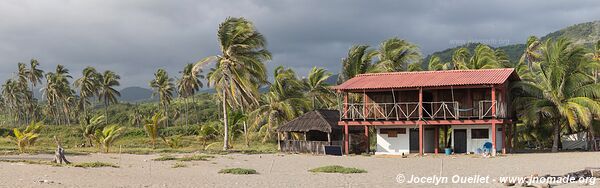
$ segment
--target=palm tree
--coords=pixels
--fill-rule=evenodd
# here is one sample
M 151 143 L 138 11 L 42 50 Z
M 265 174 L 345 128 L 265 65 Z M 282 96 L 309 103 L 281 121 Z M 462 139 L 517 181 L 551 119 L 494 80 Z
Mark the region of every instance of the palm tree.
M 156 140 L 159 136 L 159 127 L 161 122 L 166 120 L 165 116 L 164 118 L 160 113 L 156 113 L 151 117 L 152 118 L 146 121 L 148 122 L 144 125 L 144 129 L 151 140 L 152 147 L 155 148 Z
M 88 144 L 91 148 L 93 145 L 93 141 L 96 131 L 96 130 L 101 129 L 103 125 L 101 124 L 106 121 L 105 120 L 106 117 L 102 115 L 91 118 L 86 118 L 86 119 L 83 123 L 81 129 L 82 136 L 88 141 Z
M 29 68 L 26 72 L 27 78 L 28 80 L 31 84 L 31 96 L 33 100 L 34 98 L 33 90 L 37 85 L 42 83 L 41 78 L 42 80 L 44 71 L 38 68 L 39 64 L 39 62 L 35 59 L 31 59 Z M 35 121 L 35 115 L 32 110 L 31 112 L 30 110 L 31 116 L 31 121 Z M 34 104 L 38 102 L 34 100 Z
M 564 38 L 560 38 L 556 41 L 546 40 L 541 47 L 541 58 L 539 63 L 534 62 L 532 66 L 531 80 L 525 80 L 515 83 L 514 87 L 520 95 L 513 101 L 522 117 L 534 124 L 550 124 L 553 129 L 553 138 L 552 151 L 557 153 L 562 126 L 567 125 L 572 129 L 577 129 L 581 125 L 590 129 L 592 128 L 591 124 L 593 117 L 600 115 L 600 103 L 596 100 L 600 95 L 600 84 L 595 83 L 591 77 L 587 76 L 583 68 L 586 64 L 583 48 L 573 44 Z
M 466 65 L 470 56 L 470 53 L 468 49 L 464 47 L 461 47 L 453 52 L 452 59 L 451 64 L 452 62 L 452 68 L 455 70 L 462 69 L 467 66 Z
M 70 124 L 69 112 L 70 110 L 70 103 L 73 99 L 74 91 L 70 87 L 68 79 L 70 79 L 69 70 L 63 66 L 59 64 L 56 68 L 55 72 L 50 72 L 46 73 L 46 86 L 42 90 L 47 102 L 48 111 L 55 116 L 55 120 L 60 125 L 60 111 L 62 111 L 65 118 L 67 124 Z
M 430 57 L 428 65 L 428 70 L 433 71 L 442 70 L 446 70 L 450 69 L 450 63 L 443 63 L 439 57 L 434 55 Z
M 165 126 L 168 126 L 168 118 L 169 120 L 168 111 L 168 106 L 171 102 L 173 98 L 174 87 L 173 80 L 172 78 L 169 78 L 168 73 L 163 69 L 158 69 L 156 73 L 153 75 L 155 75 L 155 79 L 154 79 L 150 82 L 150 86 L 154 89 L 153 96 L 159 95 L 160 104 L 163 108 L 166 120 L 165 122 Z
M 204 78 L 203 76 L 198 74 L 200 72 L 198 71 L 194 71 L 193 68 L 194 64 L 187 64 L 182 72 L 182 76 L 181 78 L 177 80 L 177 90 L 179 94 L 179 96 L 184 98 L 185 100 L 185 117 L 186 125 L 188 125 L 189 115 L 188 101 L 187 101 L 189 97 L 194 95 L 203 85 L 201 81 L 199 80 Z
M 381 43 L 378 52 L 379 61 L 377 62 L 377 66 L 383 70 L 388 72 L 407 71 L 410 64 L 417 63 L 421 60 L 421 56 L 419 48 L 415 45 L 404 40 L 395 37 L 387 40 Z
M 105 127 L 101 130 L 96 130 L 95 138 L 97 143 L 104 148 L 104 152 L 108 153 L 110 148 L 114 142 L 120 138 L 125 129 L 124 127 L 120 127 L 116 125 L 113 125 Z
M 348 52 L 347 57 L 342 59 L 342 70 L 338 77 L 337 83 L 339 84 L 344 82 L 349 79 L 350 79 L 359 74 L 368 73 L 366 72 L 371 72 L 374 68 L 372 61 L 374 56 L 377 55 L 377 51 L 370 49 L 368 45 L 355 45 L 350 48 Z
M 269 92 L 263 95 L 261 105 L 254 111 L 250 117 L 255 117 L 255 125 L 259 125 L 262 121 L 265 125 L 260 126 L 260 131 L 264 133 L 263 142 L 271 138 L 272 130 L 275 130 L 276 126 L 290 120 L 300 113 L 301 110 L 307 108 L 308 104 L 304 98 L 301 91 L 302 83 L 296 79 L 295 73 L 290 69 L 286 69 L 279 65 L 274 71 L 274 82 L 271 86 Z
M 197 70 L 209 62 L 216 61 L 216 66 L 208 75 L 208 84 L 213 85 L 218 92 L 218 96 L 222 105 L 225 134 L 228 134 L 228 127 L 227 108 L 233 108 L 244 107 L 248 108 L 258 105 L 259 94 L 258 87 L 266 82 L 266 68 L 263 62 L 271 59 L 271 53 L 265 49 L 266 45 L 266 39 L 255 28 L 251 22 L 243 18 L 227 18 L 224 22 L 220 24 L 217 34 L 221 51 L 221 55 L 214 56 L 206 58 L 197 63 L 194 70 Z M 228 150 L 228 135 L 224 135 L 223 149 Z
M 138 109 L 137 109 L 132 113 L 131 113 L 129 118 L 131 125 L 136 126 L 138 126 L 139 127 L 142 122 L 143 118 L 144 117 L 140 114 Z
M 92 67 L 85 67 L 82 72 L 82 76 L 75 81 L 73 85 L 78 88 L 80 97 L 78 103 L 78 105 L 85 114 L 87 112 L 86 105 L 91 104 L 88 99 L 95 96 L 99 94 L 100 85 L 100 81 L 101 75 Z
M 522 62 L 526 63 L 527 67 L 531 70 L 532 66 L 533 63 L 539 61 L 541 58 L 540 49 L 541 43 L 538 38 L 534 36 L 530 36 L 527 40 L 526 45 L 526 47 L 520 59 L 520 62 Z
M 334 106 L 335 101 L 334 97 L 335 97 L 334 93 L 328 88 L 329 84 L 325 82 L 330 78 L 331 74 L 322 68 L 313 67 L 309 73 L 307 78 L 303 80 L 306 88 L 306 94 L 311 100 L 311 106 L 313 110 L 324 107 L 330 107 Z
M 12 79 L 7 79 L 3 85 L 2 86 L 2 98 L 4 102 L 4 103 L 8 108 L 9 116 L 11 119 L 17 117 L 18 109 L 19 106 L 21 102 L 22 96 L 17 82 Z
M 99 91 L 98 95 L 99 101 L 101 101 L 104 103 L 106 120 L 106 124 L 108 124 L 108 107 L 111 103 L 114 104 L 118 103 L 118 101 L 117 97 L 120 97 L 120 92 L 113 88 L 120 85 L 119 79 L 121 77 L 112 71 L 107 70 L 103 74 L 99 76 L 100 84 L 98 90 Z

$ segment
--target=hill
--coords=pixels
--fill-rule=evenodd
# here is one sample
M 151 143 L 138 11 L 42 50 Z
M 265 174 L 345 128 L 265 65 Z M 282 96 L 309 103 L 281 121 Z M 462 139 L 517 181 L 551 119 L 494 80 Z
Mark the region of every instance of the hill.
M 119 99 L 120 101 L 131 102 L 140 102 L 152 100 L 152 93 L 153 91 L 149 89 L 140 87 L 127 87 L 121 90 L 120 89 L 121 96 Z
M 600 39 L 600 20 L 598 21 L 589 22 L 573 25 L 548 34 L 539 38 L 543 41 L 549 39 L 555 39 L 559 37 L 565 37 L 569 39 L 578 44 L 582 44 L 586 46 L 591 46 L 591 44 Z M 432 53 L 425 58 L 423 63 L 425 67 L 432 55 L 435 55 L 440 57 L 442 61 L 447 62 L 451 60 L 451 57 L 454 51 L 462 47 L 466 47 L 472 52 L 477 45 L 477 43 L 471 43 L 455 47 Z M 517 63 L 525 48 L 525 44 L 513 44 L 509 45 L 497 47 L 494 49 L 501 49 L 506 52 L 509 57 L 509 60 L 513 63 Z

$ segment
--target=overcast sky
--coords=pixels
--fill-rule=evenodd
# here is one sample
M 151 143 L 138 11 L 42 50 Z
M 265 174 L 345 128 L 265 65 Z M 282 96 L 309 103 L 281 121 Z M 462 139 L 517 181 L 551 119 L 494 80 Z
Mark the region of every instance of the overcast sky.
M 340 62 L 352 44 L 376 45 L 387 38 L 398 37 L 416 43 L 425 55 L 457 45 L 463 41 L 483 41 L 495 46 L 509 44 L 521 43 L 530 35 L 540 36 L 573 24 L 600 19 L 600 1 L 481 1 L 376 1 L 317 0 L 313 1 L 287 0 L 230 1 L 216 0 L 163 1 L 143 0 L 37 0 L 2 0 L 0 4 L 0 82 L 12 76 L 18 62 L 27 62 L 32 58 L 38 59 L 45 71 L 51 70 L 58 64 L 66 65 L 75 77 L 79 77 L 84 66 L 93 66 L 102 71 L 108 69 L 115 71 L 122 76 L 121 82 L 123 86 L 147 86 L 157 68 L 165 68 L 174 76 L 187 63 L 191 63 L 209 55 L 216 55 L 218 51 L 216 32 L 219 23 L 229 16 L 236 17 L 243 16 L 254 22 L 258 30 L 266 36 L 269 50 L 273 53 L 273 60 L 267 63 L 270 70 L 277 65 L 292 67 L 301 75 L 305 75 L 312 66 L 324 67 L 334 73 L 340 70 Z

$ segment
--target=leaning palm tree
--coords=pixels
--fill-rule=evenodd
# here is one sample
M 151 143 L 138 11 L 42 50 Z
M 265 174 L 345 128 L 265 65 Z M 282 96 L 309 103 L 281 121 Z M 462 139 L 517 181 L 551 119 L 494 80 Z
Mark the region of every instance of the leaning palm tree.
M 407 41 L 395 37 L 387 40 L 381 43 L 378 51 L 378 55 L 379 61 L 375 64 L 383 70 L 389 72 L 406 71 L 409 69 L 409 65 L 414 63 L 418 63 L 421 59 L 421 54 L 419 48 L 415 45 Z
M 155 148 L 156 141 L 159 136 L 159 127 L 162 122 L 166 120 L 165 116 L 164 118 L 160 113 L 156 113 L 150 118 L 152 119 L 147 120 L 146 124 L 144 125 L 144 129 L 146 132 L 151 141 L 152 147 L 153 148 Z
M 203 76 L 198 74 L 199 72 L 193 70 L 193 64 L 188 64 L 183 68 L 185 69 L 181 72 L 182 76 L 181 78 L 177 80 L 177 93 L 178 91 L 180 97 L 184 98 L 185 102 L 185 117 L 186 125 L 188 125 L 189 121 L 189 113 L 188 102 L 189 104 L 188 98 L 193 96 L 203 85 L 201 81 L 199 80 L 204 78 Z
M 260 132 L 264 133 L 263 142 L 271 138 L 272 132 L 278 126 L 292 119 L 304 109 L 308 108 L 308 103 L 301 92 L 302 83 L 296 79 L 295 73 L 290 69 L 286 69 L 280 66 L 274 70 L 274 76 L 275 82 L 271 84 L 269 92 L 264 94 L 261 101 L 261 105 L 255 110 L 254 110 L 250 116 L 255 118 L 254 124 L 260 127 Z
M 243 18 L 227 18 L 224 22 L 220 24 L 217 33 L 221 51 L 221 55 L 214 56 L 206 58 L 197 63 L 193 70 L 198 70 L 209 62 L 216 61 L 216 66 L 208 75 L 208 84 L 214 86 L 217 91 L 218 96 L 222 105 L 223 117 L 224 133 L 228 134 L 228 124 L 227 112 L 228 108 L 239 108 L 244 107 L 248 108 L 258 105 L 259 94 L 258 87 L 266 82 L 266 68 L 263 62 L 271 59 L 271 53 L 265 49 L 266 45 L 266 40 L 263 35 L 259 33 L 251 22 Z M 223 150 L 227 150 L 229 145 L 228 135 L 224 136 Z
M 540 51 L 541 43 L 538 38 L 534 36 L 530 36 L 527 40 L 524 52 L 523 53 L 520 58 L 520 62 L 524 62 L 531 71 L 532 65 L 533 63 L 538 61 L 542 58 L 541 57 Z
M 342 59 L 342 70 L 338 77 L 337 83 L 340 84 L 354 77 L 359 74 L 362 74 L 375 71 L 372 60 L 377 55 L 377 51 L 370 49 L 368 45 L 355 45 L 350 48 L 346 57 Z
M 451 59 L 452 69 L 456 70 L 461 69 L 466 69 L 467 65 L 470 55 L 469 49 L 465 48 L 466 47 L 462 47 L 454 51 Z
M 110 126 L 105 127 L 101 130 L 96 130 L 96 132 L 94 136 L 98 145 L 103 147 L 103 151 L 107 153 L 108 153 L 110 148 L 116 140 L 118 140 L 121 136 L 125 129 L 126 128 L 115 125 L 112 125 Z
M 104 104 L 105 110 L 106 124 L 108 124 L 108 107 L 110 104 L 114 104 L 118 103 L 118 99 L 116 98 L 120 96 L 120 92 L 113 88 L 120 85 L 119 79 L 121 77 L 112 71 L 107 70 L 101 75 L 99 77 L 100 82 L 98 90 L 99 91 L 98 96 L 99 100 L 103 102 Z
M 87 111 L 86 105 L 90 105 L 91 103 L 88 99 L 99 94 L 100 85 L 102 80 L 100 80 L 101 76 L 93 67 L 85 67 L 82 72 L 82 77 L 78 78 L 73 84 L 77 89 L 78 87 L 80 97 L 79 98 L 78 105 L 83 112 L 86 113 Z
M 430 57 L 428 64 L 428 70 L 433 71 L 442 70 L 446 70 L 450 69 L 450 63 L 443 63 L 441 59 L 437 56 L 434 55 Z
M 514 88 L 520 95 L 513 101 L 519 113 L 533 124 L 541 124 L 546 123 L 552 126 L 553 132 L 552 152 L 557 152 L 562 126 L 568 126 L 572 129 L 577 129 L 581 125 L 588 129 L 592 129 L 592 118 L 600 116 L 600 104 L 597 99 L 600 97 L 600 84 L 595 83 L 591 77 L 587 76 L 584 68 L 588 62 L 584 56 L 584 48 L 577 46 L 563 38 L 560 38 L 556 41 L 546 40 L 541 47 L 541 58 L 539 63 L 536 62 L 532 65 L 531 80 L 525 80 L 515 83 Z
M 329 84 L 326 82 L 332 74 L 321 68 L 313 67 L 309 73 L 307 78 L 303 81 L 306 89 L 306 95 L 310 98 L 312 110 L 325 107 L 326 108 L 334 106 L 335 100 L 335 95 L 329 87 Z
M 163 69 L 158 69 L 156 73 L 153 75 L 155 75 L 155 79 L 153 79 L 150 83 L 150 87 L 154 88 L 153 96 L 159 95 L 160 105 L 163 109 L 165 119 L 166 117 L 165 126 L 168 126 L 169 122 L 168 121 L 169 118 L 168 113 L 168 107 L 171 102 L 173 98 L 174 87 L 173 80 L 173 79 L 169 77 L 168 73 Z

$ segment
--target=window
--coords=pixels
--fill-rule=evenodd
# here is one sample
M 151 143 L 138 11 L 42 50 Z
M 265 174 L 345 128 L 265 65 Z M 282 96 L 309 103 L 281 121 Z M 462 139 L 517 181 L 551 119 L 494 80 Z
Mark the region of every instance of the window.
M 472 129 L 471 132 L 471 139 L 488 139 L 489 137 L 489 129 Z
M 397 134 L 406 134 L 406 129 L 404 128 L 382 128 L 384 129 L 380 129 L 380 134 L 387 134 L 388 137 L 397 137 Z

